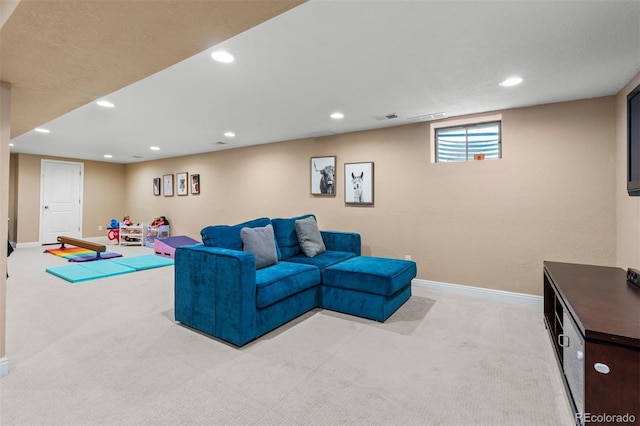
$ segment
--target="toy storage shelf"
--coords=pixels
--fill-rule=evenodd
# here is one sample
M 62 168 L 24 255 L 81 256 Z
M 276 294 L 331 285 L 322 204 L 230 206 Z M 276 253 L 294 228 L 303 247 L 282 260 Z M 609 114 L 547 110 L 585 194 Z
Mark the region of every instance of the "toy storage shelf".
M 119 229 L 119 245 L 144 246 L 145 240 L 144 225 L 145 224 L 141 223 L 136 225 L 126 226 L 121 225 Z

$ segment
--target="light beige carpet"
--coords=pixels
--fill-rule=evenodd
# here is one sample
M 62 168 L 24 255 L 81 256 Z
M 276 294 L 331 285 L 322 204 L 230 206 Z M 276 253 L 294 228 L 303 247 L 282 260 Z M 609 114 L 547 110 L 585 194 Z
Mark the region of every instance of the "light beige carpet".
M 65 264 L 63 259 L 43 253 L 41 248 L 18 249 L 9 259 L 7 345 L 10 373 L 0 380 L 0 425 L 339 425 L 572 425 L 573 420 L 542 320 L 542 308 L 453 295 L 414 286 L 414 296 L 384 324 L 317 309 L 240 349 L 188 329 L 173 322 L 173 266 L 76 284 L 72 284 L 45 272 L 45 267 Z M 135 247 L 108 247 L 127 256 L 151 253 L 150 249 Z

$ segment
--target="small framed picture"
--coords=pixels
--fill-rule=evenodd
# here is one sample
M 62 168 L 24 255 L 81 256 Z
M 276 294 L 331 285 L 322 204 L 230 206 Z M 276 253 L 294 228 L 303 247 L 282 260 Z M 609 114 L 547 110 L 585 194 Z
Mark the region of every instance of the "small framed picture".
M 200 194 L 200 175 L 198 174 L 192 174 L 190 179 L 191 183 L 191 193 L 192 195 L 196 195 Z
M 176 173 L 176 182 L 177 186 L 176 191 L 178 196 L 184 196 L 188 195 L 188 173 L 184 172 L 179 172 L 181 173 Z
M 310 162 L 311 190 L 311 195 L 336 196 L 336 191 L 335 185 L 336 179 L 335 169 L 336 161 L 336 156 L 330 156 L 326 157 L 311 157 Z
M 363 162 L 361 163 L 345 163 L 345 204 L 371 205 L 374 203 L 374 162 Z
M 153 178 L 153 195 L 156 196 L 160 196 L 161 193 L 160 188 L 160 183 L 161 179 L 159 178 Z
M 173 192 L 173 174 L 166 174 L 168 175 L 163 175 L 163 194 L 165 197 L 169 197 L 174 195 Z

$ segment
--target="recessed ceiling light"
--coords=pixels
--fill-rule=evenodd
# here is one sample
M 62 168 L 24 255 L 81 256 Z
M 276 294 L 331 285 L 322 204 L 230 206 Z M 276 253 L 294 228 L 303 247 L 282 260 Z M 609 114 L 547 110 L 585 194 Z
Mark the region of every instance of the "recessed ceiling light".
M 155 146 L 151 146 L 150 149 L 155 151 L 159 151 L 160 149 L 159 147 Z
M 96 102 L 97 105 L 108 108 L 112 108 L 116 106 L 112 103 L 106 100 L 101 100 Z
M 331 114 L 330 117 L 334 119 L 340 119 L 344 118 L 344 114 L 339 112 L 335 112 Z
M 500 83 L 499 85 L 503 87 L 508 87 L 517 85 L 521 83 L 522 83 L 523 79 L 520 77 L 512 77 L 510 78 L 509 78 Z
M 231 54 L 225 51 L 215 51 L 211 53 L 211 57 L 215 60 L 219 62 L 226 63 L 230 63 L 234 61 L 234 56 Z
M 224 136 L 231 138 L 236 136 L 234 132 L 229 131 L 224 133 Z
M 43 128 L 36 128 L 34 129 L 36 132 L 43 133 L 50 133 L 50 130 Z
M 109 154 L 105 154 L 104 157 L 105 158 L 112 158 L 113 156 Z

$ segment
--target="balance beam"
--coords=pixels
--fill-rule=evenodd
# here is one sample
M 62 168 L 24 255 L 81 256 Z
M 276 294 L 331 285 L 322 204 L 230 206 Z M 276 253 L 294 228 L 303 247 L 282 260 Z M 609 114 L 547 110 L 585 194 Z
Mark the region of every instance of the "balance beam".
M 106 251 L 106 245 L 92 242 L 79 239 L 71 237 L 63 236 L 58 236 L 57 240 L 61 245 L 61 249 L 65 248 L 65 243 L 68 244 L 79 247 L 94 251 L 96 252 L 96 258 L 99 259 L 100 257 L 100 253 Z

